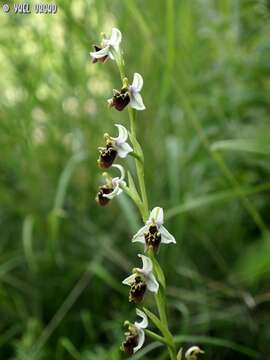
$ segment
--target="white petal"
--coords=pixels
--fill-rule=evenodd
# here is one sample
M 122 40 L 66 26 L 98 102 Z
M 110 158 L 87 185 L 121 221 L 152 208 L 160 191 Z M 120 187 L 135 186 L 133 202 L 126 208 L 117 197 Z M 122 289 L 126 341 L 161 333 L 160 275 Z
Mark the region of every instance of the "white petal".
M 117 138 L 111 137 L 111 139 L 117 144 L 115 145 L 120 145 L 126 142 L 128 138 L 128 133 L 127 129 L 123 126 L 119 124 L 115 124 L 115 125 L 118 129 L 118 131 L 119 133 Z
M 90 52 L 91 57 L 96 59 L 101 58 L 102 58 L 109 55 L 109 46 L 107 46 L 102 49 L 98 51 L 94 52 Z
M 147 287 L 148 290 L 152 292 L 157 293 L 159 288 L 159 284 L 156 279 L 153 273 L 151 271 L 151 273 L 147 275 L 149 276 L 145 276 L 145 280 Z
M 135 109 L 138 110 L 145 110 L 145 106 L 143 102 L 142 97 L 139 93 L 135 92 L 130 94 L 130 106 Z
M 137 275 L 135 274 L 133 274 L 127 277 L 127 278 L 122 281 L 122 284 L 130 286 L 133 284 Z
M 142 259 L 143 267 L 142 269 L 138 269 L 138 271 L 146 276 L 152 272 L 153 267 L 151 259 L 144 255 L 138 254 L 138 258 L 139 257 Z
M 121 175 L 119 180 L 120 180 L 121 183 L 124 179 L 125 177 L 125 171 L 123 167 L 123 166 L 117 164 L 113 164 L 112 167 L 116 168 L 120 171 Z
M 133 353 L 136 353 L 143 345 L 145 340 L 145 336 L 144 331 L 140 328 L 138 328 L 138 344 L 137 346 L 133 348 Z
M 112 199 L 116 196 L 122 193 L 123 190 L 119 187 L 119 183 L 117 182 L 116 186 L 115 186 L 113 191 L 111 193 L 107 194 L 103 194 L 103 197 L 105 197 L 111 200 Z
M 140 92 L 143 86 L 143 80 L 142 76 L 138 73 L 134 73 L 133 81 L 131 87 L 132 91 L 136 92 Z
M 136 309 L 136 314 L 143 319 L 142 320 L 141 322 L 135 322 L 135 326 L 140 328 L 143 329 L 147 328 L 148 326 L 148 319 L 145 313 L 142 311 L 138 309 Z
M 145 240 L 144 233 L 148 231 L 148 227 L 146 226 L 144 226 L 133 236 L 132 241 L 133 242 L 138 242 L 145 243 Z
M 163 209 L 159 207 L 156 207 L 151 211 L 148 222 L 152 224 L 153 223 L 155 223 L 158 227 L 158 228 L 163 224 L 164 220 Z
M 125 158 L 129 153 L 133 151 L 132 147 L 127 143 L 124 143 L 118 146 L 116 146 L 117 152 L 119 157 L 121 158 Z
M 161 235 L 161 243 L 167 244 L 172 243 L 176 243 L 176 241 L 173 235 L 169 233 L 169 232 L 162 224 L 161 227 L 160 226 L 159 231 Z
M 188 360 L 198 358 L 196 357 L 200 354 L 202 354 L 205 352 L 197 346 L 193 346 L 191 347 L 187 350 L 185 354 L 185 358 Z
M 118 50 L 120 43 L 122 39 L 122 35 L 119 29 L 115 28 L 112 28 L 112 32 L 110 40 L 109 38 L 110 45 L 114 47 L 116 51 Z

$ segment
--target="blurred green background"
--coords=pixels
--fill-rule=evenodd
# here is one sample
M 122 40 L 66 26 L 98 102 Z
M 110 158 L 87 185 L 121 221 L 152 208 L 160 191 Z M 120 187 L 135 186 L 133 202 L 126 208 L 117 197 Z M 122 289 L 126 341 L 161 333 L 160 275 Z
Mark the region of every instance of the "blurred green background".
M 26 360 L 55 359 L 100 360 L 125 358 L 119 349 L 123 336 L 123 320 L 135 321 L 134 306 L 128 302 L 128 289 L 120 283 L 139 262 L 136 255 L 142 248 L 131 244 L 131 237 L 141 224 L 136 210 L 125 195 L 118 197 L 106 208 L 99 208 L 94 201 L 102 172 L 96 167 L 97 147 L 103 145 L 103 133 L 116 134 L 113 123 L 128 125 L 127 113 L 108 109 L 106 103 L 113 89 L 122 86 L 114 62 L 92 65 L 89 55 L 93 43 L 98 43 L 103 30 L 109 35 L 113 25 L 122 30 L 127 72 L 131 80 L 135 71 L 142 74 L 145 81 L 143 95 L 147 110 L 139 114 L 138 125 L 139 138 L 145 152 L 146 180 L 151 206 L 162 206 L 166 211 L 166 226 L 177 238 L 177 246 L 161 247 L 160 260 L 168 279 L 168 303 L 171 328 L 184 348 L 194 344 L 202 346 L 206 352 L 204 359 L 229 359 L 268 358 L 270 349 L 270 282 L 270 195 L 270 126 L 269 121 L 270 99 L 270 2 L 266 0 L 59 0 L 57 15 L 15 15 L 12 11 L 4 15 L 1 0 L 0 63 L 0 220 L 1 230 L 0 253 L 0 359 Z M 165 349 L 147 341 L 146 346 L 133 359 L 166 359 Z M 147 300 L 150 307 L 153 301 L 150 296 Z M 132 160 L 122 162 L 132 166 Z

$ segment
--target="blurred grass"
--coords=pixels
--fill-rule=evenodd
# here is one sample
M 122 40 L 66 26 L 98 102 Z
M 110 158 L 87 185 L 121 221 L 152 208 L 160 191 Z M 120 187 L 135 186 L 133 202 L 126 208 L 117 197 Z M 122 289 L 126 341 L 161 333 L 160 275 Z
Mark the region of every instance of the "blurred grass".
M 104 131 L 114 134 L 114 123 L 127 124 L 127 114 L 107 110 L 106 103 L 112 89 L 121 85 L 113 63 L 109 62 L 104 66 L 92 65 L 88 55 L 92 45 L 97 42 L 101 31 L 109 32 L 112 26 L 118 26 L 122 32 L 128 75 L 136 71 L 143 74 L 145 81 L 143 96 L 148 110 L 140 114 L 138 122 L 139 136 L 145 152 L 146 180 L 151 206 L 159 205 L 167 209 L 168 228 L 177 237 L 177 246 L 160 249 L 160 257 L 168 279 L 169 313 L 172 330 L 184 347 L 197 342 L 206 350 L 205 359 L 246 358 L 250 357 L 267 358 L 269 351 L 269 281 L 270 267 L 269 244 L 269 151 L 270 131 L 269 120 L 270 62 L 270 4 L 268 0 L 149 0 L 109 1 L 85 0 L 59 0 L 57 15 L 20 15 L 0 13 L 0 56 L 1 66 L 0 89 L 0 221 L 1 225 L 0 258 L 0 357 L 17 360 L 62 359 L 99 360 L 124 358 L 118 349 L 123 335 L 122 323 L 125 319 L 134 320 L 134 310 L 127 300 L 127 290 L 121 287 L 121 281 L 137 262 L 136 252 L 140 247 L 131 246 L 130 240 L 140 223 L 135 207 L 123 196 L 103 210 L 93 202 L 101 176 L 96 166 L 97 146 L 101 145 Z M 165 359 L 167 355 L 151 343 L 133 359 Z

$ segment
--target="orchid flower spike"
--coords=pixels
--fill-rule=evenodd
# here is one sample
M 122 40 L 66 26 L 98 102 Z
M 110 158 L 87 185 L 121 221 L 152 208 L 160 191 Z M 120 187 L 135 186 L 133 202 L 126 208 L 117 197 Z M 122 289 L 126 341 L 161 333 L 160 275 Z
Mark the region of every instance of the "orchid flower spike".
M 145 293 L 147 289 L 151 292 L 157 293 L 159 288 L 159 284 L 157 281 L 153 272 L 153 265 L 151 259 L 146 256 L 139 254 L 138 257 L 142 259 L 143 267 L 141 268 L 136 268 L 133 270 L 133 274 L 126 278 L 122 283 L 131 287 L 129 295 L 129 301 L 136 303 L 140 303 L 143 299 Z
M 135 322 L 134 324 L 130 324 L 129 322 L 124 323 L 128 326 L 128 330 L 125 334 L 125 340 L 122 344 L 122 350 L 128 354 L 131 355 L 137 352 L 143 345 L 145 340 L 145 336 L 144 329 L 147 328 L 148 324 L 148 319 L 144 312 L 138 309 L 136 309 L 136 314 L 143 319 L 139 322 Z
M 120 172 L 121 176 L 119 177 L 112 178 L 108 177 L 107 179 L 107 183 L 99 188 L 99 191 L 97 195 L 96 200 L 99 205 L 104 206 L 108 204 L 110 200 L 114 198 L 116 196 L 121 194 L 123 190 L 121 188 L 126 186 L 126 182 L 124 181 L 125 175 L 125 171 L 123 167 L 121 165 L 116 164 L 111 166 L 117 168 Z
M 131 85 L 128 85 L 128 80 L 125 78 L 123 81 L 123 86 L 121 90 L 113 90 L 113 97 L 107 101 L 110 107 L 115 107 L 118 111 L 122 111 L 129 103 L 131 107 L 137 110 L 144 110 L 145 108 L 140 92 L 143 86 L 143 80 L 142 76 L 138 73 L 134 73 L 133 81 Z
M 117 155 L 121 158 L 126 158 L 129 153 L 133 151 L 131 147 L 127 142 L 128 137 L 128 133 L 127 129 L 123 126 L 119 124 L 115 124 L 115 125 L 118 129 L 119 133 L 117 137 L 112 137 L 107 134 L 104 135 L 106 140 L 106 147 L 100 147 L 99 150 L 100 154 L 99 158 L 98 163 L 101 168 L 108 168 L 111 166 L 115 159 Z
M 103 63 L 107 61 L 108 58 L 114 60 L 115 58 L 113 54 L 113 51 L 117 52 L 119 51 L 119 47 L 122 39 L 122 35 L 119 29 L 115 28 L 112 28 L 112 30 L 111 37 L 109 38 L 104 37 L 100 47 L 95 45 L 94 46 L 95 51 L 94 52 L 90 52 L 90 54 L 93 60 L 93 63 L 99 62 Z
M 159 207 L 155 207 L 151 212 L 149 218 L 146 223 L 133 237 L 132 242 L 142 242 L 145 246 L 145 252 L 151 247 L 155 252 L 158 251 L 159 247 L 161 243 L 166 244 L 172 243 L 176 243 L 175 238 L 168 231 L 163 225 L 164 221 L 163 209 Z
M 203 354 L 204 354 L 204 351 L 197 346 L 193 346 L 191 347 L 186 351 L 185 356 L 186 360 L 196 360 L 198 359 L 198 355 Z

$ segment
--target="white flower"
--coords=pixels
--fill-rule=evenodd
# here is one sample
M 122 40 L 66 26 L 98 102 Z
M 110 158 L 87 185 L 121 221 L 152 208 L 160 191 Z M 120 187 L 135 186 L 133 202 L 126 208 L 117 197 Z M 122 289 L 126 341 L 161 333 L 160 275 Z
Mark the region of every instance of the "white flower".
M 114 60 L 114 56 L 112 51 L 115 50 L 117 53 L 119 50 L 119 46 L 122 39 L 122 35 L 119 29 L 115 28 L 112 28 L 112 30 L 111 37 L 107 39 L 105 36 L 102 42 L 101 48 L 95 47 L 98 51 L 92 52 L 90 52 L 91 57 L 95 60 L 96 59 L 104 59 L 104 60 L 108 57 Z
M 163 225 L 164 221 L 163 209 L 159 207 L 155 207 L 151 212 L 149 218 L 146 223 L 133 237 L 132 242 L 142 242 L 145 246 L 145 250 L 150 246 L 152 246 L 154 250 L 158 250 L 160 243 L 167 244 L 172 243 L 176 243 L 175 238 L 168 231 Z
M 197 346 L 193 346 L 191 347 L 187 350 L 185 354 L 185 358 L 188 360 L 197 360 L 197 358 L 199 354 L 203 354 L 205 352 Z
M 129 354 L 133 354 L 137 352 L 143 345 L 145 340 L 145 334 L 144 329 L 147 328 L 148 324 L 148 319 L 144 312 L 138 309 L 136 309 L 136 314 L 143 319 L 139 322 L 136 322 L 132 324 L 128 322 L 124 323 L 128 326 L 128 332 L 125 333 L 126 337 L 125 341 L 122 344 L 122 350 Z
M 153 273 L 153 265 L 151 259 L 146 256 L 139 254 L 138 257 L 142 258 L 143 267 L 141 268 L 135 268 L 133 271 L 134 273 L 121 282 L 126 285 L 132 286 L 136 286 L 136 282 L 137 282 L 136 278 L 141 275 L 142 277 L 143 282 L 145 283 L 146 287 L 150 292 L 157 293 L 159 288 L 159 284 L 156 279 L 154 274 Z
M 143 86 L 143 80 L 142 76 L 138 73 L 134 73 L 133 81 L 131 85 L 130 84 L 128 88 L 130 95 L 130 103 L 131 107 L 137 110 L 144 110 L 145 108 L 140 92 Z
M 121 158 L 125 158 L 129 153 L 133 151 L 133 150 L 129 144 L 127 142 L 128 137 L 128 133 L 127 129 L 123 126 L 119 124 L 115 124 L 115 125 L 118 129 L 119 133 L 118 137 L 114 138 L 115 137 L 110 137 L 113 146 L 117 152 L 118 156 Z
M 128 131 L 124 126 L 117 124 L 114 125 L 118 128 L 119 133 L 118 137 L 112 137 L 108 134 L 104 134 L 106 142 L 106 147 L 99 147 L 98 149 L 100 153 L 99 160 L 98 158 L 98 163 L 101 168 L 109 168 L 113 163 L 117 155 L 121 158 L 125 158 L 129 153 L 133 151 L 132 147 L 127 143 L 128 135 Z
M 116 196 L 121 194 L 123 190 L 122 191 L 121 186 L 126 186 L 126 182 L 124 180 L 125 176 L 125 172 L 124 168 L 120 165 L 114 164 L 116 165 L 112 165 L 112 167 L 118 168 L 121 174 L 121 176 L 120 177 L 116 177 L 111 180 L 113 191 L 108 194 L 103 194 L 103 197 L 105 197 L 111 200 L 112 199 Z

